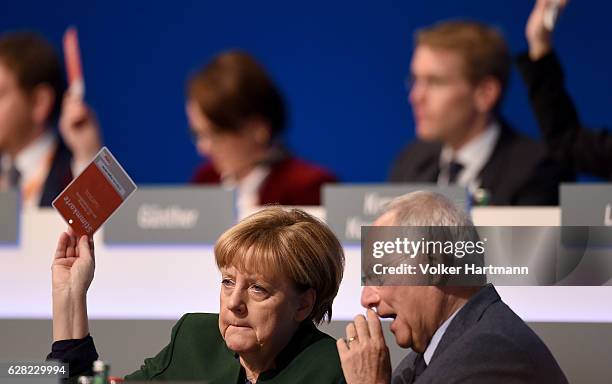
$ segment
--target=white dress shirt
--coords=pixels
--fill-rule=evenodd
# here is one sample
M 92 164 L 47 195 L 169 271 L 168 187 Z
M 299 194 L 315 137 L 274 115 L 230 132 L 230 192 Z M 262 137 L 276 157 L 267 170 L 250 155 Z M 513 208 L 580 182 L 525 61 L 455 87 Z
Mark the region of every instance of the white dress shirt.
M 263 182 L 270 173 L 270 167 L 265 165 L 258 165 L 245 176 L 242 180 L 238 181 L 232 178 L 223 178 L 221 182 L 222 186 L 228 189 L 236 189 L 237 197 L 236 203 L 238 212 L 245 212 L 260 205 L 259 196 L 259 190 Z
M 456 183 L 461 186 L 467 188 L 472 193 L 478 189 L 480 185 L 480 181 L 478 177 L 480 172 L 490 158 L 499 137 L 501 129 L 498 121 L 492 121 L 484 131 L 464 145 L 458 151 L 454 151 L 452 147 L 445 145 L 441 151 L 439 163 L 440 165 L 440 172 L 437 181 L 439 185 L 448 185 L 449 177 L 449 165 L 451 161 L 459 162 L 463 167 L 457 177 Z
M 29 195 L 25 196 L 22 192 L 22 206 L 27 207 L 34 207 L 38 206 L 47 176 L 50 169 L 53 155 L 57 145 L 57 137 L 49 130 L 46 131 L 29 144 L 17 154 L 14 160 L 14 164 L 20 174 L 20 179 L 19 186 L 21 190 L 26 186 L 34 184 L 36 186 Z M 0 161 L 2 162 L 2 178 L 6 180 L 10 168 L 13 162 L 8 154 L 4 153 Z
M 462 307 L 460 307 L 445 321 L 442 324 L 436 331 L 433 336 L 424 353 L 423 356 L 426 364 L 429 365 L 430 362 L 440 341 L 442 338 L 448 327 L 454 318 Z

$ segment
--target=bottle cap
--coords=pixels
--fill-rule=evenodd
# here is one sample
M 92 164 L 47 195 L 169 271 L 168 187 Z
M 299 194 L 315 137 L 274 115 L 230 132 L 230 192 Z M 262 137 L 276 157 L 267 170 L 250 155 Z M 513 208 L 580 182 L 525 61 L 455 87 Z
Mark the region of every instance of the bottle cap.
M 96 360 L 93 364 L 93 371 L 96 372 L 103 372 L 105 368 L 105 364 L 104 362 L 100 360 Z

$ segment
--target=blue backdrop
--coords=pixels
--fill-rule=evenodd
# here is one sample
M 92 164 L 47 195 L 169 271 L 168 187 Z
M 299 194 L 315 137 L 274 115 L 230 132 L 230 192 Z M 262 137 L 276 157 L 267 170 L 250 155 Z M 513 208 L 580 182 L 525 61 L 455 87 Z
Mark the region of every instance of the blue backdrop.
M 79 29 L 88 101 L 96 110 L 103 127 L 104 140 L 138 183 L 179 183 L 188 179 L 199 160 L 188 134 L 184 108 L 184 85 L 188 75 L 221 50 L 239 48 L 250 52 L 262 61 L 284 92 L 291 114 L 286 143 L 299 155 L 329 167 L 345 181 L 384 181 L 396 153 L 414 137 L 413 123 L 404 85 L 412 50 L 412 33 L 417 28 L 445 18 L 470 18 L 493 24 L 502 29 L 514 53 L 525 49 L 524 25 L 533 4 L 531 0 L 499 1 L 480 0 L 396 1 L 310 1 L 299 4 L 285 1 L 232 1 L 162 2 L 102 1 L 96 2 L 78 1 L 6 1 L 0 14 L 0 30 L 31 29 L 41 32 L 60 50 L 61 38 L 66 26 L 76 25 Z M 612 4 L 606 1 L 582 0 L 572 2 L 560 20 L 556 36 L 557 47 L 567 73 L 567 81 L 585 123 L 600 126 L 610 122 L 612 80 L 607 71 L 612 65 L 610 12 Z M 515 71 L 504 108 L 505 116 L 520 130 L 536 137 L 537 128 L 528 104 L 526 92 Z

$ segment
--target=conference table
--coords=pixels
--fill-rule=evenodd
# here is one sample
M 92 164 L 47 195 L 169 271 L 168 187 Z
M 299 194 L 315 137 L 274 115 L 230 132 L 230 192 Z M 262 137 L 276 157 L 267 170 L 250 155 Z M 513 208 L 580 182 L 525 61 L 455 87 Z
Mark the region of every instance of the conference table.
M 186 312 L 218 312 L 220 277 L 214 262 L 213 244 L 195 245 L 182 244 L 166 245 L 107 245 L 103 240 L 105 231 L 104 227 L 93 236 L 96 243 L 96 275 L 88 296 L 89 316 L 93 319 L 176 319 Z M 51 318 L 51 261 L 59 234 L 66 229 L 66 225 L 53 209 L 25 209 L 20 214 L 18 245 L 5 245 L 0 248 L 0 319 L 30 319 Z M 612 306 L 607 304 L 612 296 L 611 280 L 599 286 L 497 286 L 504 301 L 527 322 L 612 322 Z M 473 207 L 470 212 L 476 226 L 559 226 L 561 221 L 560 207 Z M 364 311 L 358 303 L 361 289 L 360 268 L 360 246 L 345 244 L 346 266 L 344 277 L 333 310 L 335 320 L 347 320 Z M 326 213 L 324 207 L 310 207 L 306 210 L 325 220 Z M 241 212 L 241 217 L 251 212 Z

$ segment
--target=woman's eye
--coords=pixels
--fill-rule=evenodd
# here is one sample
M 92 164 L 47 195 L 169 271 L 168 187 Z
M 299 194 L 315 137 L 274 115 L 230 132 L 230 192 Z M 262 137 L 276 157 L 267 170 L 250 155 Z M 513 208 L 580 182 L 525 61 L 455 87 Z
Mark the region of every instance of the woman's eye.
M 227 278 L 223 278 L 221 284 L 226 287 L 230 287 L 234 286 L 234 284 L 233 280 Z
M 262 294 L 267 294 L 267 290 L 263 287 L 260 285 L 254 284 L 256 285 L 252 285 L 251 288 L 255 293 Z

